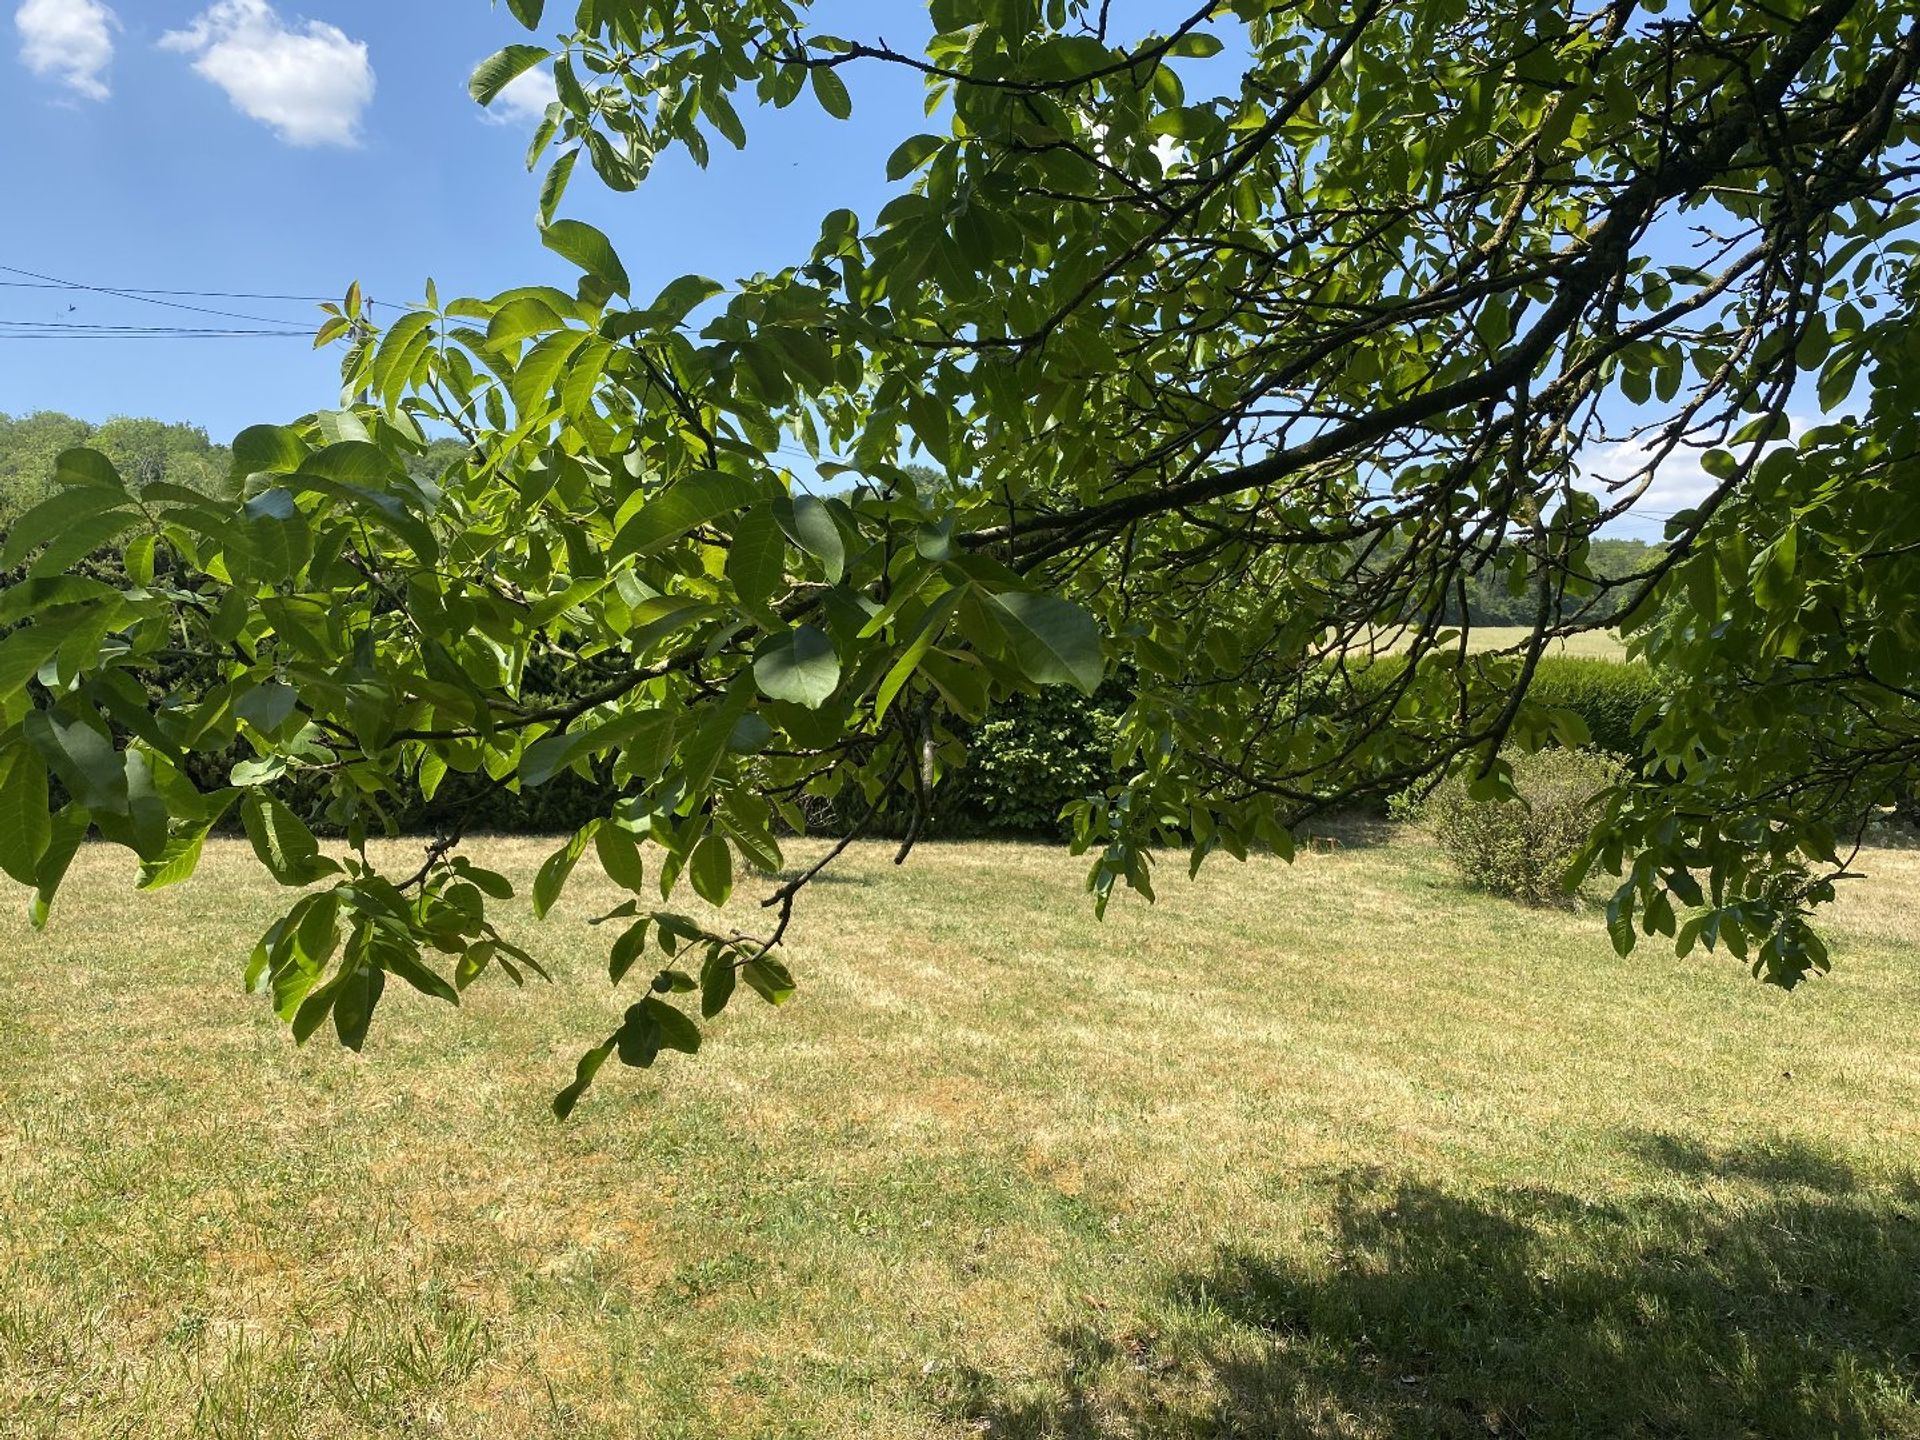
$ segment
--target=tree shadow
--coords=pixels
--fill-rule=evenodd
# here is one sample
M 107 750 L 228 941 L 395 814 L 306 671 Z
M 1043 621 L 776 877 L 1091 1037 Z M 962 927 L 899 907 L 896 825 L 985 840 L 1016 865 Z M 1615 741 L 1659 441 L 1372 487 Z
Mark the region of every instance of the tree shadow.
M 1365 849 L 1388 844 L 1406 834 L 1406 827 L 1380 814 L 1360 808 L 1333 813 L 1316 819 L 1301 827 L 1294 837 L 1298 849 L 1303 852 L 1334 853 L 1344 849 Z
M 1848 1195 L 1860 1187 L 1854 1171 L 1844 1159 L 1821 1152 L 1802 1141 L 1777 1136 L 1760 1145 L 1712 1148 L 1694 1139 L 1650 1132 L 1629 1137 L 1628 1146 L 1644 1163 L 1690 1179 L 1747 1182 L 1773 1187 L 1802 1187 L 1832 1196 Z
M 1324 1233 L 1284 1257 L 1228 1246 L 1203 1270 L 1177 1276 L 1129 1321 L 1097 1316 L 1057 1335 L 1057 1365 L 1036 1383 L 1016 1384 L 975 1369 L 954 1376 L 942 1408 L 989 1436 L 1080 1440 L 1143 1437 L 1401 1436 L 1409 1437 L 1874 1437 L 1920 1432 L 1920 1199 L 1912 1182 L 1870 1193 L 1841 1161 L 1774 1143 L 1758 1154 L 1648 1135 L 1635 1148 L 1671 1172 L 1665 1183 L 1603 1203 L 1541 1187 L 1468 1198 L 1368 1171 L 1330 1177 Z M 1730 1181 L 1704 1189 L 1673 1185 L 1674 1178 Z

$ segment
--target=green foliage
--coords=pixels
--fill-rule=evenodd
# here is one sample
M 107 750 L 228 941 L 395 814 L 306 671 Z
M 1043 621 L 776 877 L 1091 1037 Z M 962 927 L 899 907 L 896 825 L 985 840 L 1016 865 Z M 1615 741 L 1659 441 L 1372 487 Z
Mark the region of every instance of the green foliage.
M 1123 687 L 1108 685 L 1091 698 L 1058 688 L 1033 697 L 1015 697 L 964 734 L 967 762 L 946 781 L 937 799 L 940 834 L 1066 838 L 1072 831 L 1062 812 L 1091 794 L 1103 795 L 1114 781 L 1111 753 L 1128 697 Z
M 1538 599 L 1524 582 L 1531 570 L 1523 553 L 1512 548 L 1472 572 L 1464 581 L 1465 605 L 1454 599 L 1443 612 L 1448 623 L 1469 622 L 1476 626 L 1533 626 Z M 1586 558 L 1586 580 L 1619 582 L 1644 573 L 1664 555 L 1664 547 L 1635 539 L 1593 539 Z M 1571 584 L 1566 594 L 1556 599 L 1552 608 L 1553 619 L 1577 620 L 1584 625 L 1604 625 L 1616 621 L 1627 601 L 1628 592 L 1618 589 L 1596 590 L 1589 584 Z M 1517 593 L 1512 582 L 1516 575 L 1523 582 Z
M 480 96 L 549 55 L 558 95 L 533 136 L 546 245 L 579 269 L 575 283 L 426 300 L 381 328 L 352 288 L 323 321 L 356 404 L 245 432 L 223 483 L 184 484 L 105 441 L 53 460 L 60 487 L 12 520 L 0 759 L 31 800 L 34 756 L 51 774 L 45 823 L 21 821 L 43 918 L 78 833 L 129 847 L 155 882 L 186 868 L 193 840 L 255 792 L 339 826 L 353 854 L 333 883 L 341 945 L 320 962 L 282 935 L 264 970 L 313 982 L 291 1023 L 360 1044 L 387 974 L 427 987 L 427 952 L 512 971 L 484 889 L 459 878 L 459 813 L 419 872 L 382 875 L 364 840 L 453 790 L 549 793 L 567 775 L 601 792 L 537 895 L 554 907 L 597 825 L 627 831 L 665 905 L 683 882 L 710 905 L 783 860 L 775 834 L 824 804 L 861 826 L 902 814 L 910 846 L 975 726 L 1014 696 L 1130 676 L 1107 783 L 1071 806 L 1097 910 L 1123 885 L 1151 899 L 1156 855 L 1277 852 L 1313 817 L 1591 729 L 1536 688 L 1553 639 L 1614 615 L 1663 688 L 1633 776 L 1620 779 L 1585 859 L 1620 877 L 1610 932 L 1728 946 L 1784 986 L 1827 963 L 1808 916 L 1843 872 L 1840 822 L 1904 793 L 1920 764 L 1920 508 L 1908 503 L 1920 432 L 1920 199 L 1907 192 L 1920 28 L 1896 0 L 1730 1 L 1678 25 L 1642 25 L 1609 4 L 1209 5 L 1129 34 L 1102 6 L 939 0 L 923 55 L 817 31 L 802 0 L 700 6 L 642 0 L 553 15 L 563 33 L 482 65 Z M 893 147 L 894 197 L 872 218 L 836 210 L 787 268 L 734 282 L 681 276 L 642 306 L 608 236 L 558 213 L 580 158 L 614 191 L 636 189 L 660 155 L 747 142 L 742 108 L 851 110 L 843 67 L 909 66 L 926 81 L 930 126 Z M 781 946 L 811 872 L 769 884 L 755 935 L 733 918 L 633 909 L 619 973 L 649 944 L 699 955 L 705 1001 L 793 993 Z M 1712 494 L 1668 521 L 1661 549 L 1615 553 L 1599 535 L 1652 484 L 1652 468 L 1586 489 L 1573 478 L 1623 413 L 1644 455 L 1698 454 Z M 1447 625 L 1483 572 L 1529 604 L 1530 642 L 1466 655 Z M 643 1005 L 594 1054 L 647 1065 L 685 1033 Z M 1786 411 L 1811 382 L 1830 420 L 1789 436 Z M 275 822 L 263 859 L 291 878 L 305 846 Z M 120 545 L 124 580 L 85 587 L 89 551 Z M 781 455 L 795 445 L 835 489 L 807 495 Z M 1663 237 L 1704 231 L 1712 245 L 1677 254 Z M 1406 659 L 1368 674 L 1358 656 L 1385 648 Z
M 1648 663 L 1547 655 L 1539 659 L 1526 693 L 1530 704 L 1537 707 L 1546 723 L 1541 735 L 1574 745 L 1588 746 L 1624 758 L 1636 766 L 1670 688 Z M 1370 697 L 1394 694 L 1407 680 L 1405 658 L 1390 656 L 1371 662 L 1353 676 L 1356 689 Z M 1317 708 L 1330 709 L 1339 688 L 1330 682 Z
M 84 445 L 105 456 L 135 488 L 163 482 L 210 494 L 225 489 L 230 462 L 228 451 L 211 443 L 203 429 L 183 424 L 171 424 L 149 419 L 117 418 L 98 425 L 53 412 L 17 417 L 0 416 L 0 530 L 12 525 L 18 517 L 54 493 L 56 464 L 59 456 Z
M 1542 658 L 1528 693 L 1530 699 L 1544 708 L 1577 716 L 1585 733 L 1585 743 L 1607 753 L 1632 759 L 1640 755 L 1669 688 L 1648 664 L 1551 656 Z
M 1606 796 L 1619 781 L 1624 770 L 1617 758 L 1588 750 L 1549 748 L 1513 758 L 1485 779 L 1470 771 L 1447 777 L 1427 799 L 1422 811 L 1443 851 L 1468 882 L 1491 892 L 1535 904 L 1567 904 L 1573 898 L 1566 879 L 1604 810 Z

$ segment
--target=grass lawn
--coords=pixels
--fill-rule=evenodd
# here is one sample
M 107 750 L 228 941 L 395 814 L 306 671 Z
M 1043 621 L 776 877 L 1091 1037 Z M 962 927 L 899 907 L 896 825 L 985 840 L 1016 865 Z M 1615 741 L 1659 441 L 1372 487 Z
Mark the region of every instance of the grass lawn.
M 1837 975 L 1792 997 L 1758 987 L 1729 959 L 1614 958 L 1595 919 L 1524 910 L 1457 890 L 1424 842 L 1404 840 L 1162 881 L 1163 901 L 1092 920 L 1076 860 L 1035 847 L 925 846 L 902 873 L 871 847 L 803 908 L 794 956 L 803 991 L 785 1012 L 742 1004 L 696 1061 L 673 1055 L 647 1075 L 609 1068 L 570 1125 L 552 1121 L 546 1102 L 617 1009 L 583 918 L 613 898 L 584 882 L 540 935 L 561 963 L 553 992 L 483 987 L 459 1014 L 393 985 L 366 1055 L 294 1046 L 237 978 L 275 897 L 233 847 L 215 848 L 191 887 L 137 898 L 119 852 L 86 852 L 51 934 L 0 940 L 0 1435 L 21 1436 L 879 1437 L 1920 1436 L 1920 851 L 1878 851 L 1833 920 Z M 546 847 L 499 841 L 492 860 L 525 880 Z

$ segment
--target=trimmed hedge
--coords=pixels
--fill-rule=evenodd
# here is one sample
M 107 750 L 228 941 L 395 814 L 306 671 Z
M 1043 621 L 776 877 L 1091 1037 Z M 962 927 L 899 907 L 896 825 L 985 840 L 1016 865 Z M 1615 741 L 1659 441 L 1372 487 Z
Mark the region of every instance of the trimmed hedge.
M 1108 752 L 1114 727 L 1130 700 L 1124 685 L 1110 684 L 1090 701 L 1064 689 L 1013 698 L 967 736 L 970 753 L 967 765 L 942 782 L 932 833 L 949 836 L 1066 837 L 1070 830 L 1056 818 L 1064 805 L 1113 783 Z M 1539 662 L 1530 693 L 1540 704 L 1577 713 L 1588 728 L 1591 748 L 1631 759 L 1640 753 L 1647 728 L 1636 723 L 1642 711 L 1660 699 L 1664 689 L 1649 667 L 1635 662 L 1548 656 Z M 1404 662 L 1388 657 L 1372 667 L 1373 677 L 1383 682 Z
M 1641 711 L 1663 698 L 1664 688 L 1648 665 L 1592 658 L 1546 657 L 1540 661 L 1530 695 L 1542 704 L 1579 713 L 1588 728 L 1592 748 L 1616 755 L 1638 757 L 1648 728 L 1635 723 Z

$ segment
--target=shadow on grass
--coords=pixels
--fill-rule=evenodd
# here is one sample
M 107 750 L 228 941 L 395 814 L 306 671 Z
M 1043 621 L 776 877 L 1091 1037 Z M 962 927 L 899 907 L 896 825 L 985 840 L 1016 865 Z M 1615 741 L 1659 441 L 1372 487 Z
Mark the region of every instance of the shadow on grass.
M 1386 844 L 1406 833 L 1406 827 L 1376 813 L 1356 810 L 1341 812 L 1316 819 L 1301 827 L 1294 837 L 1300 851 L 1335 852 L 1345 849 L 1364 849 Z
M 1832 1196 L 1848 1195 L 1859 1187 L 1853 1169 L 1843 1160 L 1823 1153 L 1803 1142 L 1782 1137 L 1761 1145 L 1716 1150 L 1687 1138 L 1649 1132 L 1632 1138 L 1628 1145 L 1647 1164 L 1692 1179 L 1749 1182 L 1772 1187 L 1802 1187 Z
M 1180 1275 L 1128 1325 L 1103 1320 L 1059 1334 L 1057 1367 L 1038 1382 L 1014 1386 L 982 1371 L 961 1372 L 946 1399 L 948 1412 L 994 1437 L 1263 1437 L 1350 1435 L 1413 1437 L 1876 1437 L 1920 1434 L 1920 1230 L 1911 1180 L 1903 1193 L 1864 1194 L 1842 1163 L 1785 1148 L 1712 1154 L 1658 1135 L 1638 1148 L 1684 1181 L 1714 1180 L 1701 1190 L 1671 1185 L 1605 1206 L 1542 1188 L 1471 1199 L 1366 1173 L 1335 1179 L 1323 1237 L 1300 1259 L 1226 1248 L 1204 1272 Z

